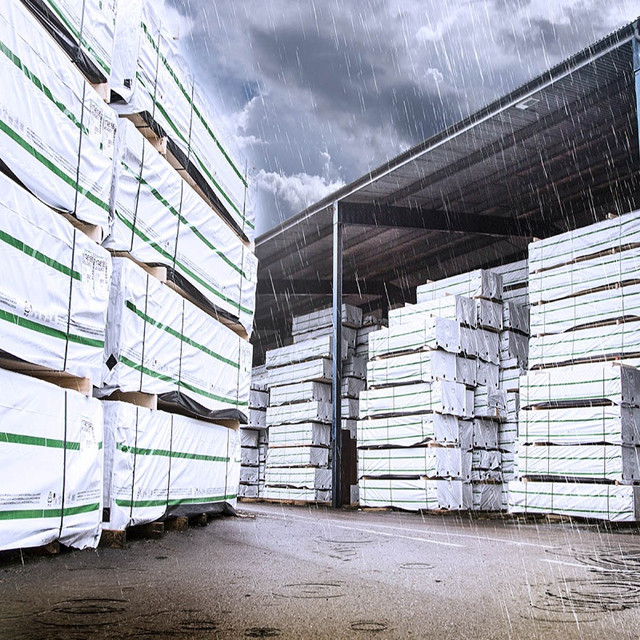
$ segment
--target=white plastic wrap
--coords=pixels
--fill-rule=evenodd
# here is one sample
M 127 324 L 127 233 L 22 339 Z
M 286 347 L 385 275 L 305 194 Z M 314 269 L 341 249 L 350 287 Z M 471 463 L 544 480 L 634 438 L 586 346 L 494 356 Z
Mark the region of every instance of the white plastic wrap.
M 422 415 L 413 415 L 363 420 L 358 421 L 357 443 L 359 447 L 399 446 L 410 447 L 431 442 L 443 445 L 456 446 L 464 450 L 471 450 L 473 429 L 472 422 L 461 420 L 454 416 L 431 413 Z
M 473 448 L 496 449 L 498 448 L 498 437 L 499 425 L 496 421 L 479 418 L 475 418 L 473 421 Z
M 267 378 L 269 388 L 273 394 L 272 387 L 290 385 L 299 382 L 313 381 L 330 383 L 332 379 L 332 361 L 327 359 L 317 359 L 319 360 L 308 361 L 268 370 Z
M 508 450 L 512 451 L 516 442 L 517 442 L 519 431 L 519 422 L 508 422 L 499 422 L 498 431 L 498 445 L 501 450 Z
M 255 430 L 262 430 L 267 428 L 266 420 L 266 409 L 249 409 L 249 422 L 245 427 Z
M 303 423 L 292 425 L 271 426 L 269 430 L 269 442 L 272 447 L 292 447 L 329 446 L 331 442 L 331 425 L 314 422 L 312 423 Z
M 525 259 L 520 261 L 506 264 L 499 267 L 495 267 L 491 268 L 491 271 L 502 276 L 503 286 L 504 290 L 510 289 L 528 284 L 529 272 L 528 260 Z
M 302 334 L 333 326 L 333 309 L 330 307 L 299 316 L 292 317 L 292 331 L 293 335 Z M 359 328 L 362 323 L 362 310 L 356 306 L 342 304 L 342 320 L 343 326 L 354 328 Z
M 617 253 L 601 255 L 574 263 L 564 265 L 539 273 L 531 273 L 529 288 L 530 303 L 534 305 L 582 294 L 597 288 L 614 285 L 624 282 L 637 281 L 640 277 L 640 252 L 637 247 Z
M 97 547 L 100 538 L 103 500 L 103 416 L 101 403 L 75 392 L 18 374 L 0 370 L 0 412 L 3 432 L 0 437 L 0 550 L 40 546 L 56 541 L 77 548 Z
M 531 274 L 583 259 L 588 256 L 614 249 L 618 249 L 623 246 L 640 243 L 640 212 L 633 212 L 615 218 L 606 220 L 545 239 L 534 242 L 529 245 L 529 269 Z
M 348 420 L 356 420 L 359 416 L 359 400 L 356 398 L 341 398 L 341 413 L 344 418 Z
M 249 406 L 251 409 L 264 410 L 269 406 L 270 396 L 268 392 L 258 390 L 252 387 L 250 390 L 249 402 Z M 253 378 L 251 383 L 253 386 Z
M 153 522 L 165 516 L 167 505 L 171 460 L 171 441 L 172 415 L 159 411 L 155 411 L 120 402 L 104 402 L 105 449 L 104 488 L 104 504 L 110 514 L 106 528 L 120 530 L 132 526 Z
M 309 382 L 300 382 L 273 388 L 270 393 L 270 406 L 273 407 L 287 404 L 312 401 L 319 401 L 325 403 L 331 403 L 332 389 L 330 384 L 317 382 L 307 381 Z
M 504 369 L 501 368 L 499 374 L 499 387 L 507 391 L 518 392 L 520 384 L 520 377 L 527 374 L 527 370 L 519 367 L 514 368 Z
M 240 458 L 242 466 L 252 466 L 257 467 L 259 464 L 259 452 L 258 448 L 251 447 L 247 447 L 241 446 L 241 454 Z
M 503 304 L 503 328 L 518 331 L 528 336 L 530 332 L 530 310 L 528 306 L 512 301 L 505 301 Z M 534 335 L 537 332 L 533 331 Z
M 360 505 L 364 507 L 392 507 L 410 511 L 447 509 L 448 510 L 468 510 L 473 506 L 472 484 L 459 481 L 445 480 L 432 480 L 424 478 L 416 479 L 396 479 L 366 478 L 359 481 L 360 493 Z
M 437 379 L 448 380 L 472 386 L 476 385 L 476 360 L 469 359 L 450 353 L 439 350 L 430 350 L 370 361 L 367 364 L 367 383 L 369 388 L 421 382 L 430 382 Z
M 473 482 L 473 509 L 477 511 L 500 511 L 504 509 L 503 504 L 503 485 L 494 483 L 477 483 Z
M 554 334 L 566 332 L 580 326 L 611 321 L 624 318 L 640 318 L 640 284 L 628 284 L 626 286 L 589 293 L 580 296 L 567 298 L 532 306 L 530 311 L 531 315 L 531 333 L 535 335 Z
M 137 130 L 133 123 L 123 119 L 119 124 L 116 148 L 115 176 L 110 205 L 113 221 L 112 231 L 103 244 L 112 251 L 128 251 L 138 262 L 164 265 L 173 270 L 180 281 L 186 281 L 185 288 L 194 287 L 213 307 L 241 321 L 247 332 L 251 333 L 255 303 L 255 294 L 257 278 L 257 259 L 252 252 L 201 197 Z
M 479 359 L 477 361 L 476 374 L 476 385 L 480 385 L 498 387 L 499 383 L 501 370 L 499 366 Z
M 640 406 L 640 371 L 634 367 L 624 366 L 614 363 L 605 363 L 601 364 L 587 364 L 570 367 L 555 368 L 543 371 L 531 371 L 520 379 L 521 408 L 557 403 L 572 404 L 583 404 L 593 401 L 607 400 L 615 404 L 622 404 L 630 406 Z
M 247 184 L 243 161 L 231 157 L 222 138 L 219 118 L 214 117 L 201 89 L 186 71 L 189 67 L 182 56 L 180 43 L 169 31 L 168 22 L 163 23 L 162 7 L 145 1 L 141 18 L 139 3 L 134 2 L 121 9 L 129 16 L 118 16 L 116 35 L 116 50 L 123 49 L 122 53 L 114 57 L 111 86 L 126 102 L 113 105 L 122 114 L 147 114 L 170 140 L 173 154 L 182 156 L 184 166 L 189 165 L 189 172 L 205 191 L 209 191 L 235 227 L 251 240 L 254 236 L 255 224 L 253 213 L 245 209 Z M 135 71 L 129 66 L 135 58 L 137 67 Z M 136 17 L 138 28 L 134 28 Z
M 493 419 L 506 419 L 508 414 L 507 401 L 507 394 L 503 389 L 487 386 L 477 386 L 474 391 L 474 402 L 473 415 L 478 418 Z
M 2 329 L 0 333 L 0 349 L 23 360 L 58 371 L 66 371 L 77 376 L 91 378 L 97 385 L 100 381 L 111 270 L 111 259 L 108 253 L 54 212 L 8 178 L 0 174 L 0 317 Z
M 331 469 L 305 468 L 302 467 L 298 468 L 293 467 L 289 468 L 277 468 L 267 467 L 266 471 L 265 480 L 266 485 L 272 487 L 276 486 L 325 490 L 331 490 L 331 485 L 332 473 Z
M 472 453 L 472 469 L 471 480 L 474 482 L 502 482 L 502 473 L 501 469 L 502 455 L 500 451 L 496 450 L 474 449 Z
M 266 352 L 266 365 L 268 369 L 285 366 L 301 362 L 323 358 L 331 359 L 333 354 L 333 335 L 328 335 L 316 338 L 283 347 L 277 348 Z M 342 356 L 344 360 L 347 356 L 348 352 L 346 341 L 342 340 Z
M 329 450 L 327 447 L 305 446 L 297 446 L 295 447 L 286 447 L 280 448 L 270 447 L 268 451 L 266 463 L 270 468 L 281 467 L 327 467 L 329 463 Z
M 102 100 L 22 2 L 5 0 L 0 11 L 0 75 L 3 81 L 3 90 L 0 99 L 0 159 L 28 190 L 54 209 L 74 215 L 82 221 L 99 226 L 105 235 L 109 226 L 109 197 L 113 173 L 113 153 L 117 122 L 117 116 Z
M 358 398 L 361 391 L 365 389 L 367 384 L 365 380 L 358 378 L 342 376 L 341 385 L 341 396 L 349 398 Z
M 240 476 L 240 458 L 241 452 L 239 435 L 237 431 L 221 426 L 196 420 L 178 415 L 173 415 L 171 471 L 168 516 L 188 515 L 219 511 L 221 506 L 235 508 Z
M 261 492 L 261 497 L 270 500 L 313 502 L 327 503 L 331 501 L 331 490 L 320 490 L 304 488 L 286 487 L 280 487 L 266 486 Z
M 260 430 L 241 428 L 239 429 L 241 448 L 258 448 L 259 442 Z
M 460 325 L 456 321 L 428 316 L 400 325 L 391 326 L 371 334 L 369 341 L 369 357 L 373 359 L 390 355 L 430 349 L 442 349 L 451 353 L 460 353 L 462 349 Z
M 496 365 L 500 365 L 500 345 L 499 334 L 495 332 L 482 329 L 477 329 L 472 332 L 477 342 L 477 357 L 484 361 L 489 362 Z
M 259 391 L 268 392 L 268 371 L 264 365 L 252 367 L 251 380 L 251 388 Z
M 257 467 L 241 466 L 240 471 L 240 482 L 242 486 L 247 484 L 252 485 L 258 484 L 259 480 L 259 468 Z
M 458 448 L 442 447 L 403 447 L 384 449 L 380 448 L 372 449 L 359 449 L 358 454 L 358 473 L 359 477 L 415 476 L 420 477 L 470 480 L 472 467 L 472 453 Z
M 393 327 L 430 317 L 437 317 L 452 320 L 470 327 L 475 328 L 477 324 L 477 317 L 474 300 L 463 296 L 453 295 L 444 295 L 444 296 L 417 304 L 408 304 L 403 307 L 389 311 L 389 326 Z
M 260 494 L 259 484 L 248 484 L 240 483 L 238 490 L 238 498 L 259 498 Z
M 252 345 L 148 274 L 129 259 L 114 259 L 104 359 L 102 397 L 116 390 L 126 392 L 137 391 L 161 395 L 164 400 L 180 404 L 193 413 L 208 418 L 247 421 L 251 367 Z
M 549 478 L 586 479 L 598 482 L 608 481 L 631 482 L 640 480 L 640 451 L 637 446 L 614 445 L 530 445 L 518 447 L 517 462 L 520 475 Z
M 500 347 L 500 363 L 503 368 L 511 368 L 520 367 L 526 370 L 529 356 L 529 338 L 519 333 L 509 330 L 499 333 L 500 339 L 499 345 Z
M 437 412 L 454 415 L 464 418 L 470 418 L 473 414 L 473 391 L 460 384 L 446 381 L 435 381 L 431 383 L 423 383 L 363 391 L 360 395 L 360 417 L 369 418 L 417 413 Z
M 520 440 L 521 444 L 542 443 L 576 445 L 600 443 L 636 445 L 640 445 L 640 408 L 613 405 L 611 406 L 595 406 L 591 407 L 521 410 L 519 414 Z
M 476 299 L 477 321 L 477 327 L 492 331 L 501 331 L 503 328 L 503 303 L 482 299 Z
M 350 356 L 343 361 L 342 370 L 342 378 L 351 377 L 363 380 L 366 380 L 366 369 L 367 359 L 363 357 Z M 332 379 L 330 375 L 329 380 Z
M 267 425 L 270 427 L 276 425 L 315 422 L 327 423 L 331 421 L 332 413 L 332 407 L 330 403 L 315 401 L 310 401 L 276 406 L 270 406 L 267 410 Z
M 459 295 L 471 298 L 482 298 L 499 301 L 502 299 L 503 283 L 501 275 L 487 270 L 476 270 L 418 286 L 417 291 L 417 302 L 420 303 L 429 301 L 445 295 Z
M 329 325 L 307 332 L 293 334 L 293 341 L 294 345 L 312 340 L 315 340 L 324 337 L 329 337 L 333 335 L 333 326 Z M 341 331 L 343 343 L 343 359 L 347 354 L 347 350 L 356 350 L 357 331 L 356 329 L 343 326 Z
M 640 486 L 628 486 L 608 484 L 593 484 L 550 482 L 516 482 L 509 482 L 509 512 L 514 513 L 545 513 L 622 522 L 634 522 L 640 517 Z
M 105 83 L 111 74 L 115 36 L 115 26 L 118 0 L 28 0 L 25 2 L 38 17 L 52 35 L 61 45 L 92 83 Z

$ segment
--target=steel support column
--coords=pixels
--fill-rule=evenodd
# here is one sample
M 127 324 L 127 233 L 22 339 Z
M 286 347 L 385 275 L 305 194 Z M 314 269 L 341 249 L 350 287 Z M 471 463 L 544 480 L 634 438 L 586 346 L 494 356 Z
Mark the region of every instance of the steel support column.
M 639 153 L 640 151 L 640 20 L 634 24 L 633 51 L 633 65 L 635 77 L 636 109 L 636 113 L 638 125 L 639 140 L 637 141 L 639 146 Z
M 341 397 L 342 365 L 342 290 L 343 268 L 343 225 L 340 215 L 339 203 L 334 201 L 333 206 L 333 317 L 332 404 L 332 504 L 333 508 L 339 508 L 342 503 L 341 489 L 342 471 L 342 426 Z

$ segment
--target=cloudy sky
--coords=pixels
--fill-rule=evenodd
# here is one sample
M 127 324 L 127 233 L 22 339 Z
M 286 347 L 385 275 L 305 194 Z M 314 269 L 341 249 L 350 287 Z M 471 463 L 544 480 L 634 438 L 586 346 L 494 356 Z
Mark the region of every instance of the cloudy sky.
M 179 35 L 197 79 L 209 89 L 226 132 L 248 162 L 253 185 L 253 203 L 260 233 L 380 164 L 519 85 L 639 15 L 640 0 L 315 0 L 165 0 L 179 30 Z

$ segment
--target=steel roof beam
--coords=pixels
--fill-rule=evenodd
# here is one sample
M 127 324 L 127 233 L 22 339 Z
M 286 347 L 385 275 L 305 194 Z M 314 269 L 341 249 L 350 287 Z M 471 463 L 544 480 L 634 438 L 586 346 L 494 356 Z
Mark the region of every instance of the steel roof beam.
M 549 225 L 536 226 L 529 222 L 522 222 L 513 218 L 455 213 L 414 207 L 410 208 L 382 205 L 339 202 L 342 223 L 354 225 L 395 228 L 407 228 L 479 234 L 483 235 L 530 238 L 549 235 Z

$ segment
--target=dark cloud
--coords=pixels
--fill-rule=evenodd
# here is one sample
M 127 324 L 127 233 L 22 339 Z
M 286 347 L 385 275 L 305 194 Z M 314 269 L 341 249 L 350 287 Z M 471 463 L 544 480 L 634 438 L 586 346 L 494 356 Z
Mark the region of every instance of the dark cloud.
M 241 150 L 250 157 L 254 178 L 254 203 L 259 215 L 260 232 L 329 192 L 465 116 L 635 17 L 636 0 L 557 0 L 554 4 L 544 0 L 363 0 L 353 4 L 335 0 L 242 0 L 165 0 L 186 18 L 188 34 L 183 39 L 196 76 L 208 87 L 222 118 Z

